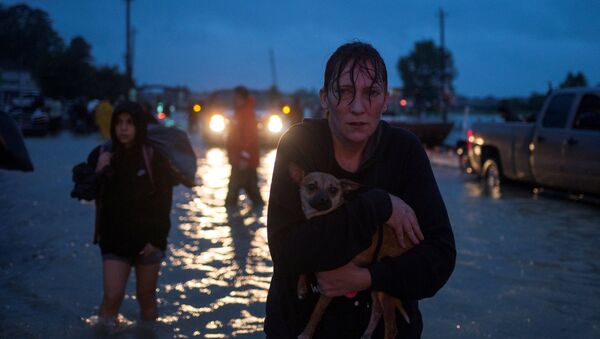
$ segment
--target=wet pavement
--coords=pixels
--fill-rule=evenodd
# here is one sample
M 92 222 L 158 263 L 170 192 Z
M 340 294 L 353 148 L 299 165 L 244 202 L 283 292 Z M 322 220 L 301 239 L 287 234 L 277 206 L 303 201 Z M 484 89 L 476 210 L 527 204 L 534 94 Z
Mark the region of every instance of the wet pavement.
M 36 168 L 34 173 L 0 172 L 0 338 L 184 338 L 263 337 L 264 305 L 272 271 L 266 236 L 266 209 L 253 209 L 244 197 L 238 209 L 226 210 L 223 205 L 230 168 L 224 150 L 217 148 L 206 149 L 197 135 L 190 137 L 199 158 L 198 175 L 203 184 L 193 189 L 179 187 L 175 190 L 169 250 L 159 281 L 159 310 L 162 315 L 157 324 L 139 323 L 133 275 L 121 311 L 128 324 L 110 334 L 93 325 L 101 297 L 101 260 L 98 248 L 91 244 L 93 228 L 93 204 L 78 202 L 70 198 L 72 166 L 85 158 L 90 150 L 102 141 L 95 135 L 79 137 L 64 132 L 56 136 L 25 139 Z M 454 228 L 458 252 L 457 267 L 449 282 L 436 296 L 421 303 L 425 322 L 423 338 L 600 338 L 600 207 L 534 195 L 523 187 L 506 187 L 500 196 L 487 195 L 478 182 L 468 179 L 450 166 L 435 166 L 434 170 Z M 267 199 L 275 151 L 267 150 L 262 153 L 259 173 L 262 196 Z

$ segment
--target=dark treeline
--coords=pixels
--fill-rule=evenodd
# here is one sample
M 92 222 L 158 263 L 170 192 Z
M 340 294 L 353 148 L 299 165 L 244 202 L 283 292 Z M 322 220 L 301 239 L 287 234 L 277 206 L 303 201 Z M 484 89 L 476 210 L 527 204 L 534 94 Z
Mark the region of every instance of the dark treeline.
M 7 7 L 0 5 L 0 62 L 30 71 L 37 82 L 43 95 L 59 99 L 73 99 L 79 97 L 84 97 L 106 99 L 113 101 L 127 93 L 127 80 L 124 74 L 120 73 L 116 66 L 94 66 L 91 51 L 91 46 L 80 36 L 73 38 L 67 45 L 53 28 L 51 20 L 46 12 L 39 9 L 35 9 L 23 4 Z

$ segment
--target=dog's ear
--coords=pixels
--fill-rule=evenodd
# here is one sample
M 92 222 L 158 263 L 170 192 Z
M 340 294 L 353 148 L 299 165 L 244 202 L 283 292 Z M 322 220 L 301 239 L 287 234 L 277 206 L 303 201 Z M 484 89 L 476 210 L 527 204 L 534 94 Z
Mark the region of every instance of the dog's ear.
M 342 190 L 344 194 L 354 191 L 360 188 L 361 186 L 360 184 L 350 180 L 346 179 L 340 179 L 340 182 Z
M 292 163 L 289 164 L 289 174 L 293 181 L 298 185 L 300 185 L 303 179 L 305 174 L 304 172 L 299 166 L 292 162 Z

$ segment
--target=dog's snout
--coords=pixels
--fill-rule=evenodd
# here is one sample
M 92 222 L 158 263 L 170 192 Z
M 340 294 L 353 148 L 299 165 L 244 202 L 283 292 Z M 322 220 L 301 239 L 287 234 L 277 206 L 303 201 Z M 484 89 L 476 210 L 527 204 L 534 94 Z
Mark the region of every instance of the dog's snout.
M 327 210 L 331 208 L 332 204 L 330 197 L 324 192 L 321 192 L 317 194 L 309 201 L 310 206 L 319 211 L 322 211 Z

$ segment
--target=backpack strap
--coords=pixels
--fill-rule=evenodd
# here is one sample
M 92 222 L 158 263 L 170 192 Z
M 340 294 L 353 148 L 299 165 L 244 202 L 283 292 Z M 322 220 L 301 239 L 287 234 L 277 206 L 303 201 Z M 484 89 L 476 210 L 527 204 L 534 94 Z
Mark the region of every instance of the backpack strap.
M 153 188 L 155 188 L 154 175 L 153 177 L 152 161 L 153 157 L 154 149 L 148 145 L 143 144 L 142 150 L 145 166 L 150 179 L 151 185 L 152 183 Z
M 100 199 L 102 187 L 101 186 L 98 190 L 95 201 L 95 216 L 94 227 L 93 244 L 98 244 L 100 237 L 100 217 L 102 208 L 102 204 Z M 105 152 L 111 152 L 112 147 L 112 143 L 110 140 L 100 146 L 99 154 L 98 156 Z
M 97 196 L 95 200 L 95 222 L 94 227 L 93 244 L 98 244 L 98 243 L 100 239 L 100 213 L 102 205 Z

